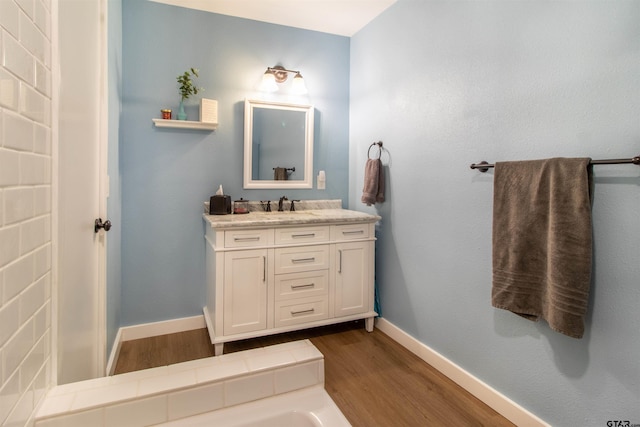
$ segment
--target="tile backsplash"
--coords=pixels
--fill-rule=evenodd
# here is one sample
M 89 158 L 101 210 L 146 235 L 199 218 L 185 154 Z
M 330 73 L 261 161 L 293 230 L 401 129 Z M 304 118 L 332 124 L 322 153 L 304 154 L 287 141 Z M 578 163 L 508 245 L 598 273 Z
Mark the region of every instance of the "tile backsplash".
M 321 209 L 342 209 L 342 199 L 331 199 L 329 200 L 305 200 L 295 201 L 295 210 L 299 211 Z M 249 212 L 265 212 L 268 201 L 264 201 L 248 201 Z M 278 200 L 271 200 L 270 202 L 272 211 L 278 211 Z M 209 201 L 204 201 L 204 213 L 209 215 Z M 289 211 L 291 200 L 284 201 L 284 209 Z

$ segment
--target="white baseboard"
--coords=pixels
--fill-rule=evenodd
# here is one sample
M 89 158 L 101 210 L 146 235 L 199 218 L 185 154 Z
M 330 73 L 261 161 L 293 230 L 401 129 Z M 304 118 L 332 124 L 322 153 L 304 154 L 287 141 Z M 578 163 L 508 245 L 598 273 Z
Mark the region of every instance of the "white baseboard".
M 550 427 L 550 425 L 477 378 L 437 352 L 414 338 L 384 318 L 376 318 L 376 324 L 377 328 L 439 371 L 506 418 L 518 426 L 539 427 Z
M 138 339 L 198 329 L 205 328 L 206 326 L 205 320 L 203 315 L 199 315 L 191 317 L 175 319 L 164 321 L 137 325 L 119 328 L 111 351 L 106 370 L 106 375 L 113 375 L 121 348 L 122 342 Z
M 120 328 L 122 332 L 122 341 L 126 341 L 180 332 L 203 328 L 206 326 L 203 315 L 196 316 L 190 317 L 137 325 Z

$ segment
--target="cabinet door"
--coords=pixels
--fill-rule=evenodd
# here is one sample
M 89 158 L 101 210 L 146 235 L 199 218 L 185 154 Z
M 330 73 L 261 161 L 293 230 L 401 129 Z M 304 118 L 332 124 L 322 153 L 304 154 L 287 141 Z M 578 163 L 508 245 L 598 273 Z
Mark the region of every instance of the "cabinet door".
M 336 268 L 335 295 L 335 317 L 364 313 L 371 310 L 373 302 L 371 275 L 371 261 L 372 242 L 352 242 L 335 244 Z
M 229 252 L 225 253 L 224 272 L 224 334 L 229 335 L 254 331 L 265 329 L 267 325 L 267 250 L 262 249 L 258 250 L 246 250 L 235 252 Z

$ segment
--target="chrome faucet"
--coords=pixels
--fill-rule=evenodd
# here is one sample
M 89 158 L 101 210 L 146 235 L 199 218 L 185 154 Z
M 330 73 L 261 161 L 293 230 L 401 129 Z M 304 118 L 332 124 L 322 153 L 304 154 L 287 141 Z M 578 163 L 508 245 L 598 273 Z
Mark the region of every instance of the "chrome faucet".
M 279 199 L 278 206 L 278 212 L 280 212 L 284 211 L 283 206 L 283 202 L 289 199 L 285 196 L 283 196 Z

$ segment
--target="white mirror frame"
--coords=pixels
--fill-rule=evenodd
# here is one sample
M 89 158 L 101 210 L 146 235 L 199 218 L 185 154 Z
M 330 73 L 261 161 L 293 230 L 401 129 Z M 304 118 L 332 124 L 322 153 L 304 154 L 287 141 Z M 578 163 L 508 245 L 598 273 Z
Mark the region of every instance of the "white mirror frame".
M 311 105 L 306 105 L 245 99 L 244 134 L 244 149 L 243 188 L 248 189 L 304 189 L 313 188 L 313 147 L 314 125 L 314 107 Z M 254 108 L 272 109 L 305 112 L 305 141 L 300 141 L 305 144 L 304 172 L 304 176 L 302 180 L 254 180 L 252 177 L 252 169 L 253 119 Z

